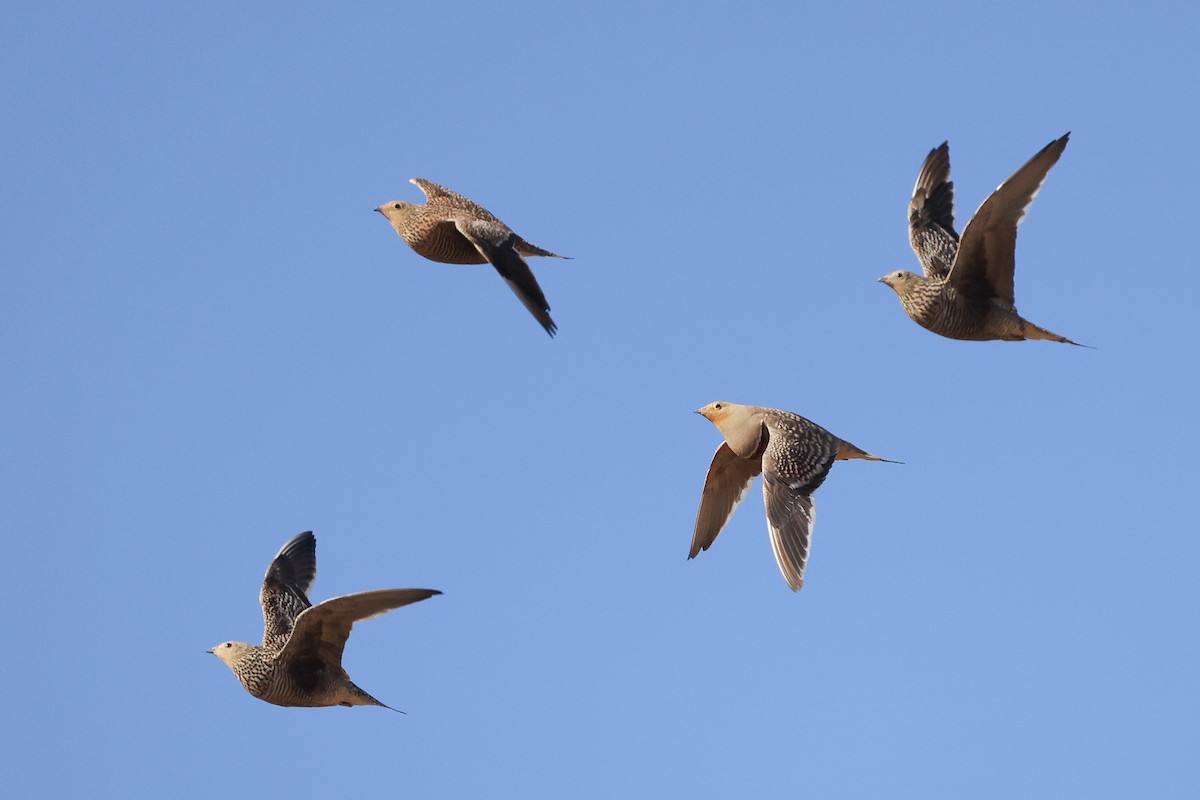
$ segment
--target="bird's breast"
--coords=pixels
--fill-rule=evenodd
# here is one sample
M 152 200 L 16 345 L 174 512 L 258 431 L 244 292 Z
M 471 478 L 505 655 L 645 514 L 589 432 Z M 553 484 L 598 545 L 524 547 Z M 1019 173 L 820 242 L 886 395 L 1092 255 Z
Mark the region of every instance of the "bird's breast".
M 460 233 L 452 222 L 442 222 L 401 234 L 416 253 L 428 259 L 439 263 L 462 264 L 479 264 L 486 263 L 485 259 L 468 239 Z

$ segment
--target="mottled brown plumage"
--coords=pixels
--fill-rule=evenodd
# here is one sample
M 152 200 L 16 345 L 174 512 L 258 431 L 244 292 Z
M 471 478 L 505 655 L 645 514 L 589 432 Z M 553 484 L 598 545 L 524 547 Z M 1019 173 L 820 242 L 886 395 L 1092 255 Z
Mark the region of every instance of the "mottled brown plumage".
M 389 202 L 374 209 L 386 217 L 397 232 L 414 251 L 432 261 L 454 264 L 491 264 L 551 337 L 558 328 L 549 315 L 550 306 L 523 256 L 567 258 L 530 244 L 484 208 L 468 198 L 427 180 L 413 178 L 410 182 L 418 186 L 426 195 L 426 204 L 420 205 L 399 201 Z
M 316 576 L 315 536 L 306 531 L 285 544 L 270 564 L 259 595 L 265 621 L 262 647 L 228 640 L 209 650 L 229 666 L 247 691 L 261 700 L 283 706 L 373 705 L 387 707 L 353 683 L 341 665 L 343 649 L 354 623 L 441 593 L 437 590 L 421 589 L 380 590 L 336 597 L 313 606 L 306 596 Z
M 835 460 L 855 458 L 887 462 L 838 437 L 802 416 L 778 409 L 716 402 L 695 411 L 714 423 L 726 439 L 717 449 L 708 471 L 697 516 L 689 559 L 711 546 L 755 477 L 762 472 L 765 507 L 772 546 L 780 571 L 793 591 L 801 589 L 815 517 L 812 495 L 823 482 Z
M 961 241 L 954 228 L 952 186 L 947 142 L 929 152 L 917 179 L 909 206 L 909 241 L 923 268 L 923 276 L 902 269 L 879 279 L 895 290 L 907 315 L 925 328 L 945 337 L 966 340 L 1006 340 L 1043 339 L 1072 344 L 1077 343 L 1029 322 L 1017 313 L 1014 296 L 1015 251 L 1017 228 L 1037 194 L 1050 168 L 1057 162 L 1068 142 L 1069 133 L 1043 148 L 988 197 L 965 228 Z

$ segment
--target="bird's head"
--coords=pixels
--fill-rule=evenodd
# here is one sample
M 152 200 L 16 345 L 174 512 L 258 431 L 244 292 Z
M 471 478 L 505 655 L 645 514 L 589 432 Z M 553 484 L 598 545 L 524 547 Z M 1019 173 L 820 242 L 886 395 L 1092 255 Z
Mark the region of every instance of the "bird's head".
M 759 445 L 763 421 L 760 410 L 754 407 L 720 401 L 708 404 L 694 412 L 703 416 L 715 425 L 725 437 L 726 442 L 733 451 L 742 457 L 749 457 Z
M 406 219 L 419 207 L 411 203 L 400 201 L 391 201 L 375 208 L 376 211 L 382 214 L 392 222 L 402 221 Z
M 715 424 L 729 413 L 734 404 L 723 402 L 713 402 L 693 412 L 699 414 Z
M 880 282 L 885 284 L 892 288 L 897 294 L 901 294 L 921 279 L 916 274 L 906 270 L 897 270 L 878 279 Z
M 226 641 L 206 651 L 216 656 L 227 665 L 234 668 L 237 663 L 249 653 L 255 649 L 253 645 L 240 642 Z

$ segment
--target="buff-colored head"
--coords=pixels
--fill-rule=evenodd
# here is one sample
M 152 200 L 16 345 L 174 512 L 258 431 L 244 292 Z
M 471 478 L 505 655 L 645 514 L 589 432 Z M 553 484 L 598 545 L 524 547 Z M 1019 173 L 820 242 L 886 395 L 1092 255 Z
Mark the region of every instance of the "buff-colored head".
M 758 408 L 725 402 L 713 402 L 695 411 L 715 425 L 721 432 L 730 448 L 739 456 L 750 457 L 758 447 L 762 431 L 762 413 Z
M 230 641 L 226 641 L 206 651 L 216 656 L 228 666 L 232 669 L 236 669 L 236 664 L 256 649 L 253 645 L 240 642 Z
M 407 220 L 420 206 L 401 201 L 391 201 L 375 208 L 376 211 L 382 214 L 390 221 L 394 224 Z
M 879 278 L 879 281 L 891 287 L 898 295 L 902 295 L 912 286 L 921 280 L 921 277 L 912 272 L 905 270 L 898 270 Z

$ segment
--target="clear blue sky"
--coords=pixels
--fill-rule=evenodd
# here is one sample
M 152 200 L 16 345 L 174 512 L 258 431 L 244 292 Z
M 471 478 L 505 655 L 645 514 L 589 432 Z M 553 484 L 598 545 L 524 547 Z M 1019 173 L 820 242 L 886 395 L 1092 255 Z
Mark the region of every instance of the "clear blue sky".
M 275 3 L 9 7 L 0 41 L 3 90 L 0 302 L 2 499 L 6 790 L 21 797 L 210 797 L 215 793 L 307 797 L 1195 797 L 1200 790 L 1196 380 L 1199 13 L 1194 4 L 715 4 L 470 2 L 313 6 Z M 945 341 L 909 322 L 880 274 L 917 265 L 906 241 L 905 204 L 924 154 L 949 138 L 960 226 L 1001 179 L 1066 130 L 1073 136 L 1021 229 L 1016 280 L 1019 309 L 1034 322 L 1095 347 Z M 277 547 L 307 528 L 319 537 L 316 600 L 359 590 L 415 586 L 446 594 L 356 627 L 345 662 L 358 684 L 408 716 L 375 709 L 280 709 L 252 699 L 205 647 L 261 636 L 258 584 Z M 686 561 L 701 483 L 720 434 L 691 410 L 715 399 L 788 408 L 901 465 L 840 461 L 816 497 L 819 515 L 804 591 L 788 592 L 772 558 L 757 484 L 711 551 Z M 480 201 L 529 240 L 575 259 L 531 261 L 561 330 L 551 341 L 489 268 L 436 265 L 413 254 L 372 208 L 389 199 L 419 200 L 412 176 L 430 178 Z

